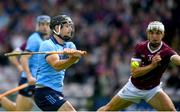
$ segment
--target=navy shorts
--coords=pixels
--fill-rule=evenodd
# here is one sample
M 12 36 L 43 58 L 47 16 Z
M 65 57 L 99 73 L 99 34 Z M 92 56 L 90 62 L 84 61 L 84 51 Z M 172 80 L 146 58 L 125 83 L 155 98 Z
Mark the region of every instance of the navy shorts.
M 42 88 L 36 88 L 35 95 L 34 94 L 34 99 L 36 104 L 41 110 L 46 111 L 56 111 L 67 101 L 64 99 L 64 95 L 60 92 L 54 90 L 48 87 L 44 87 Z
M 35 85 L 31 85 L 25 88 L 20 90 L 19 93 L 20 94 L 27 97 L 32 97 L 34 95 L 35 91 Z M 21 76 L 19 83 L 19 85 L 20 85 L 24 84 L 28 82 L 26 78 L 22 78 Z

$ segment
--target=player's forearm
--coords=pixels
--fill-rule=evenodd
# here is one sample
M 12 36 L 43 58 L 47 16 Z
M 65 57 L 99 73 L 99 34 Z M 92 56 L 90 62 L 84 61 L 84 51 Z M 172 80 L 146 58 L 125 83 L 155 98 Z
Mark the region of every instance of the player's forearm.
M 22 72 L 23 70 L 22 66 L 21 65 L 16 56 L 11 56 L 13 57 L 9 57 L 10 62 L 16 67 L 19 72 Z
M 27 78 L 32 77 L 29 67 L 29 60 L 30 56 L 26 55 L 27 56 L 22 56 L 21 58 L 21 62 L 23 69 L 27 76 Z
M 150 65 L 142 67 L 137 68 L 133 70 L 131 70 L 131 74 L 133 78 L 134 76 L 134 78 L 142 76 L 148 73 L 156 67 L 157 66 L 155 66 L 152 64 L 150 64 Z
M 64 60 L 59 60 L 54 63 L 53 68 L 59 71 L 65 69 L 66 69 L 76 62 L 79 58 L 77 58 L 73 57 L 75 58 L 71 58 Z
M 15 66 L 21 65 L 20 64 L 17 59 L 16 56 L 11 56 L 7 58 L 9 59 L 9 61 Z

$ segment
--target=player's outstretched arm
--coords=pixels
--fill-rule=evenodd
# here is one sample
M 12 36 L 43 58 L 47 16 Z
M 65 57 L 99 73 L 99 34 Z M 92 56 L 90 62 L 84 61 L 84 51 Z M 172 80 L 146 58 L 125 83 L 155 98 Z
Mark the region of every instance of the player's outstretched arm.
M 20 73 L 24 70 L 23 69 L 19 61 L 18 60 L 17 56 L 10 56 L 12 57 L 8 57 L 9 61 L 16 67 L 19 73 Z
M 80 58 L 86 54 L 86 51 L 77 50 L 73 49 L 72 49 L 67 48 L 63 50 L 64 54 L 66 54 L 70 57 L 67 59 L 60 59 L 58 55 L 59 54 L 53 54 L 46 57 L 46 61 L 56 70 L 59 71 L 65 69 L 66 69 L 75 63 L 79 61 Z
M 177 65 L 180 65 L 180 56 L 178 55 L 173 55 L 173 57 L 172 55 L 170 59 L 171 61 L 171 62 Z
M 30 71 L 29 64 L 29 58 L 32 56 L 30 55 L 25 55 L 20 57 L 22 58 L 20 59 L 23 69 L 25 72 L 27 76 L 28 82 L 30 85 L 34 85 L 36 80 L 35 81 L 35 77 L 34 79 Z
M 80 57 L 69 57 L 71 58 L 61 60 L 57 54 L 53 54 L 48 56 L 47 55 L 46 60 L 55 70 L 59 71 L 65 69 L 69 67 L 76 62 L 79 58 Z
M 21 73 L 23 70 L 22 65 L 21 65 L 19 60 L 17 56 L 11 56 L 7 58 L 9 59 L 9 61 L 16 67 L 19 73 Z M 16 48 L 16 49 L 11 52 L 13 53 L 18 52 L 22 52 L 21 48 Z

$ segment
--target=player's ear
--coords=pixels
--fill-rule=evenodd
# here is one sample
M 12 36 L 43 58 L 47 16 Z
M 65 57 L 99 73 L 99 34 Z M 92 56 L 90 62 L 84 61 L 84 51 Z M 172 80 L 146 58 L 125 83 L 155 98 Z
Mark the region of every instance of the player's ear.
M 61 25 L 56 25 L 54 29 L 55 29 L 56 32 L 60 32 L 61 28 Z
M 165 34 L 165 33 L 163 32 L 162 34 L 164 38 Z

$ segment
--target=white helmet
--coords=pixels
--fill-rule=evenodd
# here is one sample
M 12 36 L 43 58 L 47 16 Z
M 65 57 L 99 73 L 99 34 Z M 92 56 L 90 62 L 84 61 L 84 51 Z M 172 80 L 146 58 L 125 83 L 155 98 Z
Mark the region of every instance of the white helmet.
M 146 31 L 154 30 L 158 30 L 162 32 L 166 31 L 165 30 L 164 25 L 163 26 L 162 22 L 156 21 L 152 21 L 154 22 L 150 22 L 148 26 Z

